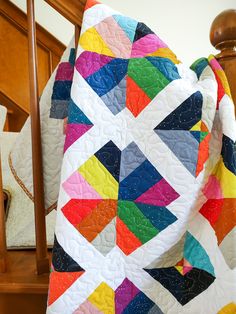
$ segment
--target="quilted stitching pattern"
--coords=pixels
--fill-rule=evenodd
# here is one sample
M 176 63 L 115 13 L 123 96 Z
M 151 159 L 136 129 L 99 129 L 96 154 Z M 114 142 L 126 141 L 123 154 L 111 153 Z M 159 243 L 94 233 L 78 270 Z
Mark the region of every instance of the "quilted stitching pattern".
M 192 67 L 200 81 L 200 85 L 190 84 L 180 76 L 178 61 L 169 49 L 146 25 L 120 15 L 102 5 L 88 2 L 88 9 L 85 14 L 75 67 L 74 80 L 71 96 L 62 180 L 55 245 L 55 260 L 64 255 L 62 263 L 66 269 L 70 260 L 80 275 L 81 268 L 86 271 L 77 279 L 69 280 L 67 291 L 62 284 L 60 294 L 49 303 L 48 313 L 56 313 L 59 305 L 73 313 L 166 313 L 173 309 L 173 313 L 187 313 L 188 309 L 193 313 L 199 306 L 198 300 L 206 292 L 210 295 L 217 277 L 215 257 L 206 249 L 209 245 L 205 238 L 211 227 L 200 217 L 206 217 L 217 234 L 211 234 L 212 242 L 217 237 L 218 245 L 235 225 L 233 221 L 230 225 L 219 218 L 231 207 L 226 204 L 234 204 L 234 172 L 234 142 L 227 130 L 223 136 L 222 154 L 218 162 L 212 162 L 209 153 L 215 134 L 212 128 L 217 106 L 221 109 L 224 101 L 231 102 L 224 96 L 227 92 L 221 70 L 212 58 L 198 60 Z M 50 282 L 49 301 L 55 290 L 54 268 Z M 207 198 L 219 200 L 215 214 L 211 208 L 216 202 L 208 204 Z M 74 300 L 73 294 L 84 285 L 88 288 Z M 174 237 L 171 245 L 165 245 L 165 234 Z M 208 312 L 213 314 L 223 306 L 214 306 Z M 72 125 L 78 126 L 73 136 L 69 129 Z M 214 84 L 216 78 L 219 87 L 218 94 Z M 226 185 L 226 180 L 232 181 L 232 188 Z M 175 173 L 168 168 L 174 163 Z M 186 230 L 180 242 L 181 230 Z M 205 313 L 203 301 L 201 313 Z M 158 292 L 166 297 L 160 299 Z M 201 233 L 197 230 L 202 223 Z M 96 7 L 100 13 L 96 17 Z M 116 32 L 117 40 L 113 36 Z
M 53 255 L 47 313 L 203 313 L 223 313 L 234 309 L 235 297 L 235 261 L 231 255 L 236 223 L 235 206 L 235 124 L 232 101 L 224 73 L 214 58 L 200 59 L 194 63 L 191 70 L 185 68 L 162 40 L 144 24 L 122 15 L 95 1 L 87 2 L 74 70 L 68 64 L 63 66 L 63 75 L 57 72 L 58 81 L 71 81 L 73 71 L 73 84 L 69 95 L 66 83 L 55 97 L 58 101 L 64 94 L 68 109 L 68 125 L 65 144 L 57 218 L 56 233 Z

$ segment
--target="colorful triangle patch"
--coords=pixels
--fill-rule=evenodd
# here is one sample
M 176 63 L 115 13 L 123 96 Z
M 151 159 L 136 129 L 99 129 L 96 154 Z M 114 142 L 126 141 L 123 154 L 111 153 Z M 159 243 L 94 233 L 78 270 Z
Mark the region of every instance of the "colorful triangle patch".
M 59 297 L 65 293 L 67 289 L 69 289 L 71 285 L 83 275 L 84 271 L 78 272 L 61 272 L 53 271 L 50 275 L 49 295 L 48 296 L 48 304 L 49 306 L 56 301 Z

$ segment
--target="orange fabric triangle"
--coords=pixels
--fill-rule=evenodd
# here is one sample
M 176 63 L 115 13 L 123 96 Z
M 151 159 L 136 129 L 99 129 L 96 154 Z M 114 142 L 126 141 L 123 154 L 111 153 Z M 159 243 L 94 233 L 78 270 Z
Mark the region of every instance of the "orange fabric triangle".
M 78 224 L 77 229 L 89 242 L 92 242 L 95 238 L 112 220 L 116 215 L 117 207 L 117 202 L 116 200 L 112 200 L 106 199 L 108 200 L 103 200 L 99 202 L 96 208 Z
M 236 225 L 236 217 L 234 214 L 236 211 L 236 200 L 233 198 L 226 198 L 228 199 L 224 199 L 222 209 L 218 218 L 214 226 L 214 228 L 218 241 L 218 245 L 220 245 L 220 244 L 226 236 Z
M 132 78 L 128 77 L 127 78 L 127 88 L 126 103 L 126 107 L 132 112 L 135 117 L 137 117 L 142 110 L 149 104 L 151 100 L 139 86 L 134 82 Z
M 56 301 L 75 281 L 84 273 L 84 271 L 78 272 L 61 272 L 53 271 L 50 275 L 49 295 L 48 296 L 48 305 L 50 305 Z
M 186 267 L 192 267 L 192 265 L 187 261 L 189 260 L 184 259 L 183 261 L 183 265 Z
M 116 226 L 116 242 L 117 244 L 126 255 L 128 255 L 142 245 L 142 244 L 138 238 L 132 233 L 119 217 L 117 217 Z
M 207 127 L 203 121 L 201 121 L 201 131 L 204 132 L 209 132 L 209 131 Z
M 99 4 L 101 3 L 95 0 L 87 0 L 87 1 L 84 11 L 85 11 L 90 8 L 97 4 Z
M 209 146 L 210 134 L 208 134 L 205 138 L 199 145 L 198 156 L 198 160 L 196 170 L 196 177 L 203 169 L 203 167 L 205 163 L 208 158 L 209 154 Z

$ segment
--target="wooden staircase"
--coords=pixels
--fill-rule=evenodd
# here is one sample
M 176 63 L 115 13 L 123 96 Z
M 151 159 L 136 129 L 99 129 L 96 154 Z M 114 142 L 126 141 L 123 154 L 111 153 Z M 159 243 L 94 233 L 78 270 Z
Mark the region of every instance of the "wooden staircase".
M 41 258 L 37 255 L 38 245 L 37 250 L 11 251 L 6 252 L 4 245 L 5 242 L 4 225 L 5 220 L 3 208 L 1 210 L 1 202 L 3 205 L 3 193 L 1 196 L 1 166 L 0 169 L 0 314 L 41 314 L 45 313 L 47 297 L 49 277 L 49 273 L 39 275 L 41 267 L 39 262 Z M 229 82 L 233 85 L 235 81 L 236 67 L 236 57 L 234 48 L 236 45 L 236 21 L 235 23 L 236 12 L 225 11 L 222 16 L 217 17 L 212 26 L 211 33 L 211 40 L 214 46 L 220 47 L 221 52 L 217 57 L 226 70 L 226 73 L 229 77 Z M 85 0 L 45 0 L 75 25 L 75 32 L 77 39 L 79 34 Z M 9 6 L 9 1 L 5 0 L 0 0 L 0 6 L 7 3 Z M 35 206 L 35 213 L 40 215 L 40 207 Z M 44 215 L 43 208 L 41 208 L 41 220 Z M 34 184 L 37 185 L 38 183 L 34 175 Z M 230 70 L 227 65 L 230 61 Z M 42 257 L 47 261 L 47 256 Z M 234 101 L 236 96 L 234 92 Z M 230 77 L 233 72 L 234 76 Z M 220 38 L 217 34 L 221 34 Z M 36 232 L 40 232 L 40 228 Z M 44 242 L 41 246 L 45 246 Z M 49 261 L 50 259 L 50 251 L 49 253 Z
M 8 110 L 6 131 L 14 131 L 19 132 L 28 116 L 30 111 L 29 83 L 28 48 L 28 34 L 27 17 L 25 13 L 8 0 L 0 0 L 0 74 L 0 104 L 4 105 Z M 38 24 L 36 25 L 37 43 L 38 65 L 39 96 L 52 73 L 58 63 L 65 48 L 65 46 Z
M 7 258 L 7 273 L 0 273 L 0 313 L 3 314 L 41 314 L 45 313 L 46 309 L 48 286 L 49 278 L 48 274 L 37 275 L 35 268 L 35 250 L 30 250 L 26 251 L 8 251 Z
M 5 230 L 4 194 L 2 193 L 1 170 L 0 166 L 0 314 L 43 314 L 46 310 L 49 276 L 47 264 L 41 266 L 38 245 L 36 250 L 18 250 L 6 251 L 4 228 Z M 32 53 L 28 55 L 28 31 L 27 16 L 8 0 L 0 0 L 0 42 L 1 46 L 14 47 L 18 45 L 17 49 L 24 52 L 23 55 L 25 58 L 21 63 L 22 68 L 17 74 L 10 71 L 9 81 L 6 85 L 6 78 L 0 77 L 0 102 L 8 108 L 8 120 L 6 126 L 6 130 L 15 131 L 19 131 L 27 118 L 32 104 L 32 95 L 28 92 L 35 88 L 29 80 L 28 76 L 29 68 L 28 59 L 31 59 L 31 66 L 33 67 L 34 59 Z M 36 25 L 36 39 L 38 60 L 37 67 L 38 68 L 39 94 L 40 94 L 60 59 L 65 47 L 56 39 L 39 25 Z M 78 36 L 82 19 L 83 10 L 85 1 L 81 0 L 53 0 L 48 2 L 65 17 L 75 24 L 76 35 Z M 5 43 L 5 37 L 1 36 L 1 23 L 7 26 L 12 32 L 14 41 L 10 42 L 9 37 Z M 0 72 L 8 73 L 8 69 L 5 68 L 4 57 L 0 51 Z M 13 56 L 13 60 L 10 63 L 12 68 L 17 64 L 19 57 L 7 51 L 7 57 Z M 21 94 L 15 94 L 14 91 L 18 86 L 19 82 L 23 85 Z M 48 251 L 49 264 L 51 257 L 51 251 Z M 30 18 L 33 22 L 32 10 L 30 10 Z M 34 43 L 31 41 L 30 45 L 34 49 Z M 30 28 L 31 40 L 33 28 Z M 48 265 L 47 256 L 44 260 Z M 40 226 L 37 227 L 38 231 L 40 233 Z M 31 5 L 33 1 L 26 2 Z M 31 116 L 36 114 L 31 112 Z M 79 16 L 79 22 L 76 20 Z M 16 44 L 17 37 L 19 40 Z M 38 120 L 38 113 L 36 117 Z M 41 197 L 43 200 L 43 193 Z M 35 212 L 37 216 L 37 210 Z

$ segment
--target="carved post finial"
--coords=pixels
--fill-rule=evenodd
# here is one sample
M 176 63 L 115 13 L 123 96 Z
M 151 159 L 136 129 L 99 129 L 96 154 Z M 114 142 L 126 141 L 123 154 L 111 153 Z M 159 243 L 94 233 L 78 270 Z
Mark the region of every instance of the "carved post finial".
M 232 96 L 235 106 L 235 114 L 236 112 L 236 87 L 235 89 L 236 83 L 236 10 L 233 9 L 224 11 L 217 16 L 214 20 L 211 26 L 210 34 L 210 38 L 212 45 L 217 49 L 221 52 L 215 56 L 224 70 L 230 87 Z
M 215 57 L 219 58 L 228 56 L 228 57 L 232 56 L 236 56 L 236 10 L 232 9 L 221 12 L 216 18 L 215 18 L 211 26 L 210 35 L 210 40 L 213 46 L 217 49 L 221 51 L 221 53 Z

